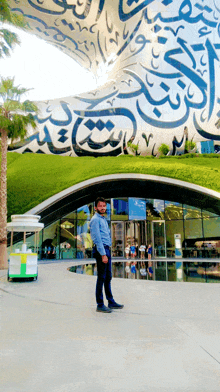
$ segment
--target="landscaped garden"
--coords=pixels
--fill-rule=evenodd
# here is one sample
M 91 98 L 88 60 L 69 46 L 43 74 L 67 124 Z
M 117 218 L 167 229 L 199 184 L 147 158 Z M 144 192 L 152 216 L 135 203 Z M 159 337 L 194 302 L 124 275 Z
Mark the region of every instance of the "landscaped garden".
M 8 157 L 8 219 L 13 214 L 20 214 L 24 213 L 53 195 L 69 187 L 86 180 L 103 175 L 119 173 L 135 173 L 148 174 L 168 177 L 189 182 L 195 184 L 220 192 L 220 155 L 216 154 L 203 154 L 205 155 L 188 154 L 180 156 L 172 156 L 156 158 L 150 157 L 123 155 L 116 157 L 101 157 L 97 158 L 89 157 L 65 157 L 52 155 L 30 154 L 31 153 L 21 154 L 9 152 Z

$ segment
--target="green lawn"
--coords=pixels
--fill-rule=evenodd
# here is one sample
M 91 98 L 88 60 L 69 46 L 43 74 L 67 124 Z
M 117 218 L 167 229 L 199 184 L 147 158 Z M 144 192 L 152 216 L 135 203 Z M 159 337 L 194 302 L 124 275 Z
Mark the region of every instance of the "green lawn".
M 137 157 L 124 155 L 117 157 L 101 157 L 97 158 L 89 157 L 64 157 L 52 155 L 30 154 L 21 154 L 9 152 L 8 155 L 8 216 L 24 213 L 51 196 L 73 185 L 88 179 L 103 175 L 118 173 L 139 173 L 163 176 L 177 179 L 200 185 L 220 192 L 220 156 L 217 154 L 193 156 L 194 155 L 187 155 L 172 157 L 157 158 L 138 156 Z

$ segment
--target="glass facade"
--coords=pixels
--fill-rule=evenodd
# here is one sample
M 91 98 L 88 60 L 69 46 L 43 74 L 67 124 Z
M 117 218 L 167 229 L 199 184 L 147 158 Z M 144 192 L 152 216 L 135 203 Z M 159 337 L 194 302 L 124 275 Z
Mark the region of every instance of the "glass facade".
M 112 235 L 112 257 L 125 257 L 125 248 L 135 244 L 136 250 L 136 258 L 140 258 L 140 253 L 139 249 L 142 244 L 147 247 L 150 243 L 153 248 L 152 256 L 158 258 L 168 257 L 175 258 L 175 234 L 180 235 L 183 257 L 202 258 L 214 258 L 220 256 L 220 217 L 217 215 L 186 204 L 157 199 L 131 198 L 118 198 L 116 199 L 107 200 L 107 213 L 106 215 Z M 92 258 L 92 244 L 89 224 L 94 212 L 94 202 L 81 207 L 60 219 L 49 226 L 44 228 L 40 234 L 39 255 L 39 259 L 73 259 Z M 26 239 L 30 246 L 33 246 L 33 238 L 30 237 Z M 169 267 L 167 273 L 169 276 Z

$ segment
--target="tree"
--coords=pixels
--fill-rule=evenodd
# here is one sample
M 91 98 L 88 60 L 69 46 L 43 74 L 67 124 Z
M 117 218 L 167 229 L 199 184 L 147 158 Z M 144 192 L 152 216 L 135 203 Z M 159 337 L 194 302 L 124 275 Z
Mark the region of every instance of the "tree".
M 29 26 L 25 19 L 23 15 L 19 15 L 11 11 L 7 0 L 1 0 L 0 5 L 0 58 L 5 56 L 9 56 L 10 55 L 10 51 L 15 45 L 20 43 L 19 39 L 16 33 L 13 32 L 3 27 L 3 24 L 6 23 L 10 25 L 12 25 L 16 27 L 27 29 Z
M 18 89 L 14 88 L 14 81 L 12 78 L 10 82 L 6 83 L 6 81 L 2 80 L 1 87 L 1 93 L 0 95 L 3 99 L 3 103 L 0 107 L 1 108 L 0 117 L 0 134 L 1 138 L 0 140 L 1 166 L 0 189 L 0 268 L 4 268 L 7 267 L 7 233 L 6 229 L 7 219 L 7 179 L 6 175 L 7 171 L 7 151 L 8 135 L 13 138 L 24 134 L 23 130 L 25 127 L 26 119 L 22 120 L 22 115 L 16 110 L 24 110 L 26 105 L 26 110 L 27 112 L 29 103 L 20 104 L 18 97 L 26 91 L 25 89 Z M 0 58 L 10 55 L 10 51 L 14 48 L 15 45 L 20 43 L 17 34 L 5 28 L 4 23 L 17 27 L 27 29 L 29 26 L 23 15 L 19 15 L 11 11 L 7 0 L 1 0 L 0 5 Z M 34 120 L 27 114 L 27 123 Z M 13 91 L 9 91 L 11 86 Z M 19 122 L 19 116 L 21 116 L 20 121 L 20 125 Z M 17 105 L 14 104 L 17 100 Z M 31 109 L 31 103 L 29 109 Z
M 32 102 L 27 100 L 23 102 L 20 101 L 21 97 L 29 90 L 14 85 L 14 78 L 9 78 L 3 79 L 2 77 L 0 84 L 0 126 L 1 148 L 1 165 L 0 188 L 0 269 L 7 268 L 7 155 L 8 139 L 14 140 L 19 138 L 23 139 L 27 132 L 29 126 L 36 129 L 36 122 L 33 113 L 38 111 L 37 106 Z

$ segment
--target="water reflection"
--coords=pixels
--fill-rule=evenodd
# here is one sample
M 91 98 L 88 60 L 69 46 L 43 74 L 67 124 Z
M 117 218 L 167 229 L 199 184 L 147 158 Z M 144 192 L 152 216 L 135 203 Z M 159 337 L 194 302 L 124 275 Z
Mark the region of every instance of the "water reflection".
M 112 263 L 112 276 L 115 278 L 148 280 L 164 281 L 178 281 L 177 276 L 176 262 L 142 261 L 134 262 L 118 261 Z M 220 263 L 212 262 L 184 262 L 182 265 L 182 281 L 186 282 L 209 283 L 220 283 Z M 95 263 L 91 263 L 89 264 L 82 264 L 70 267 L 69 271 L 79 274 L 83 274 L 97 276 L 97 267 Z

